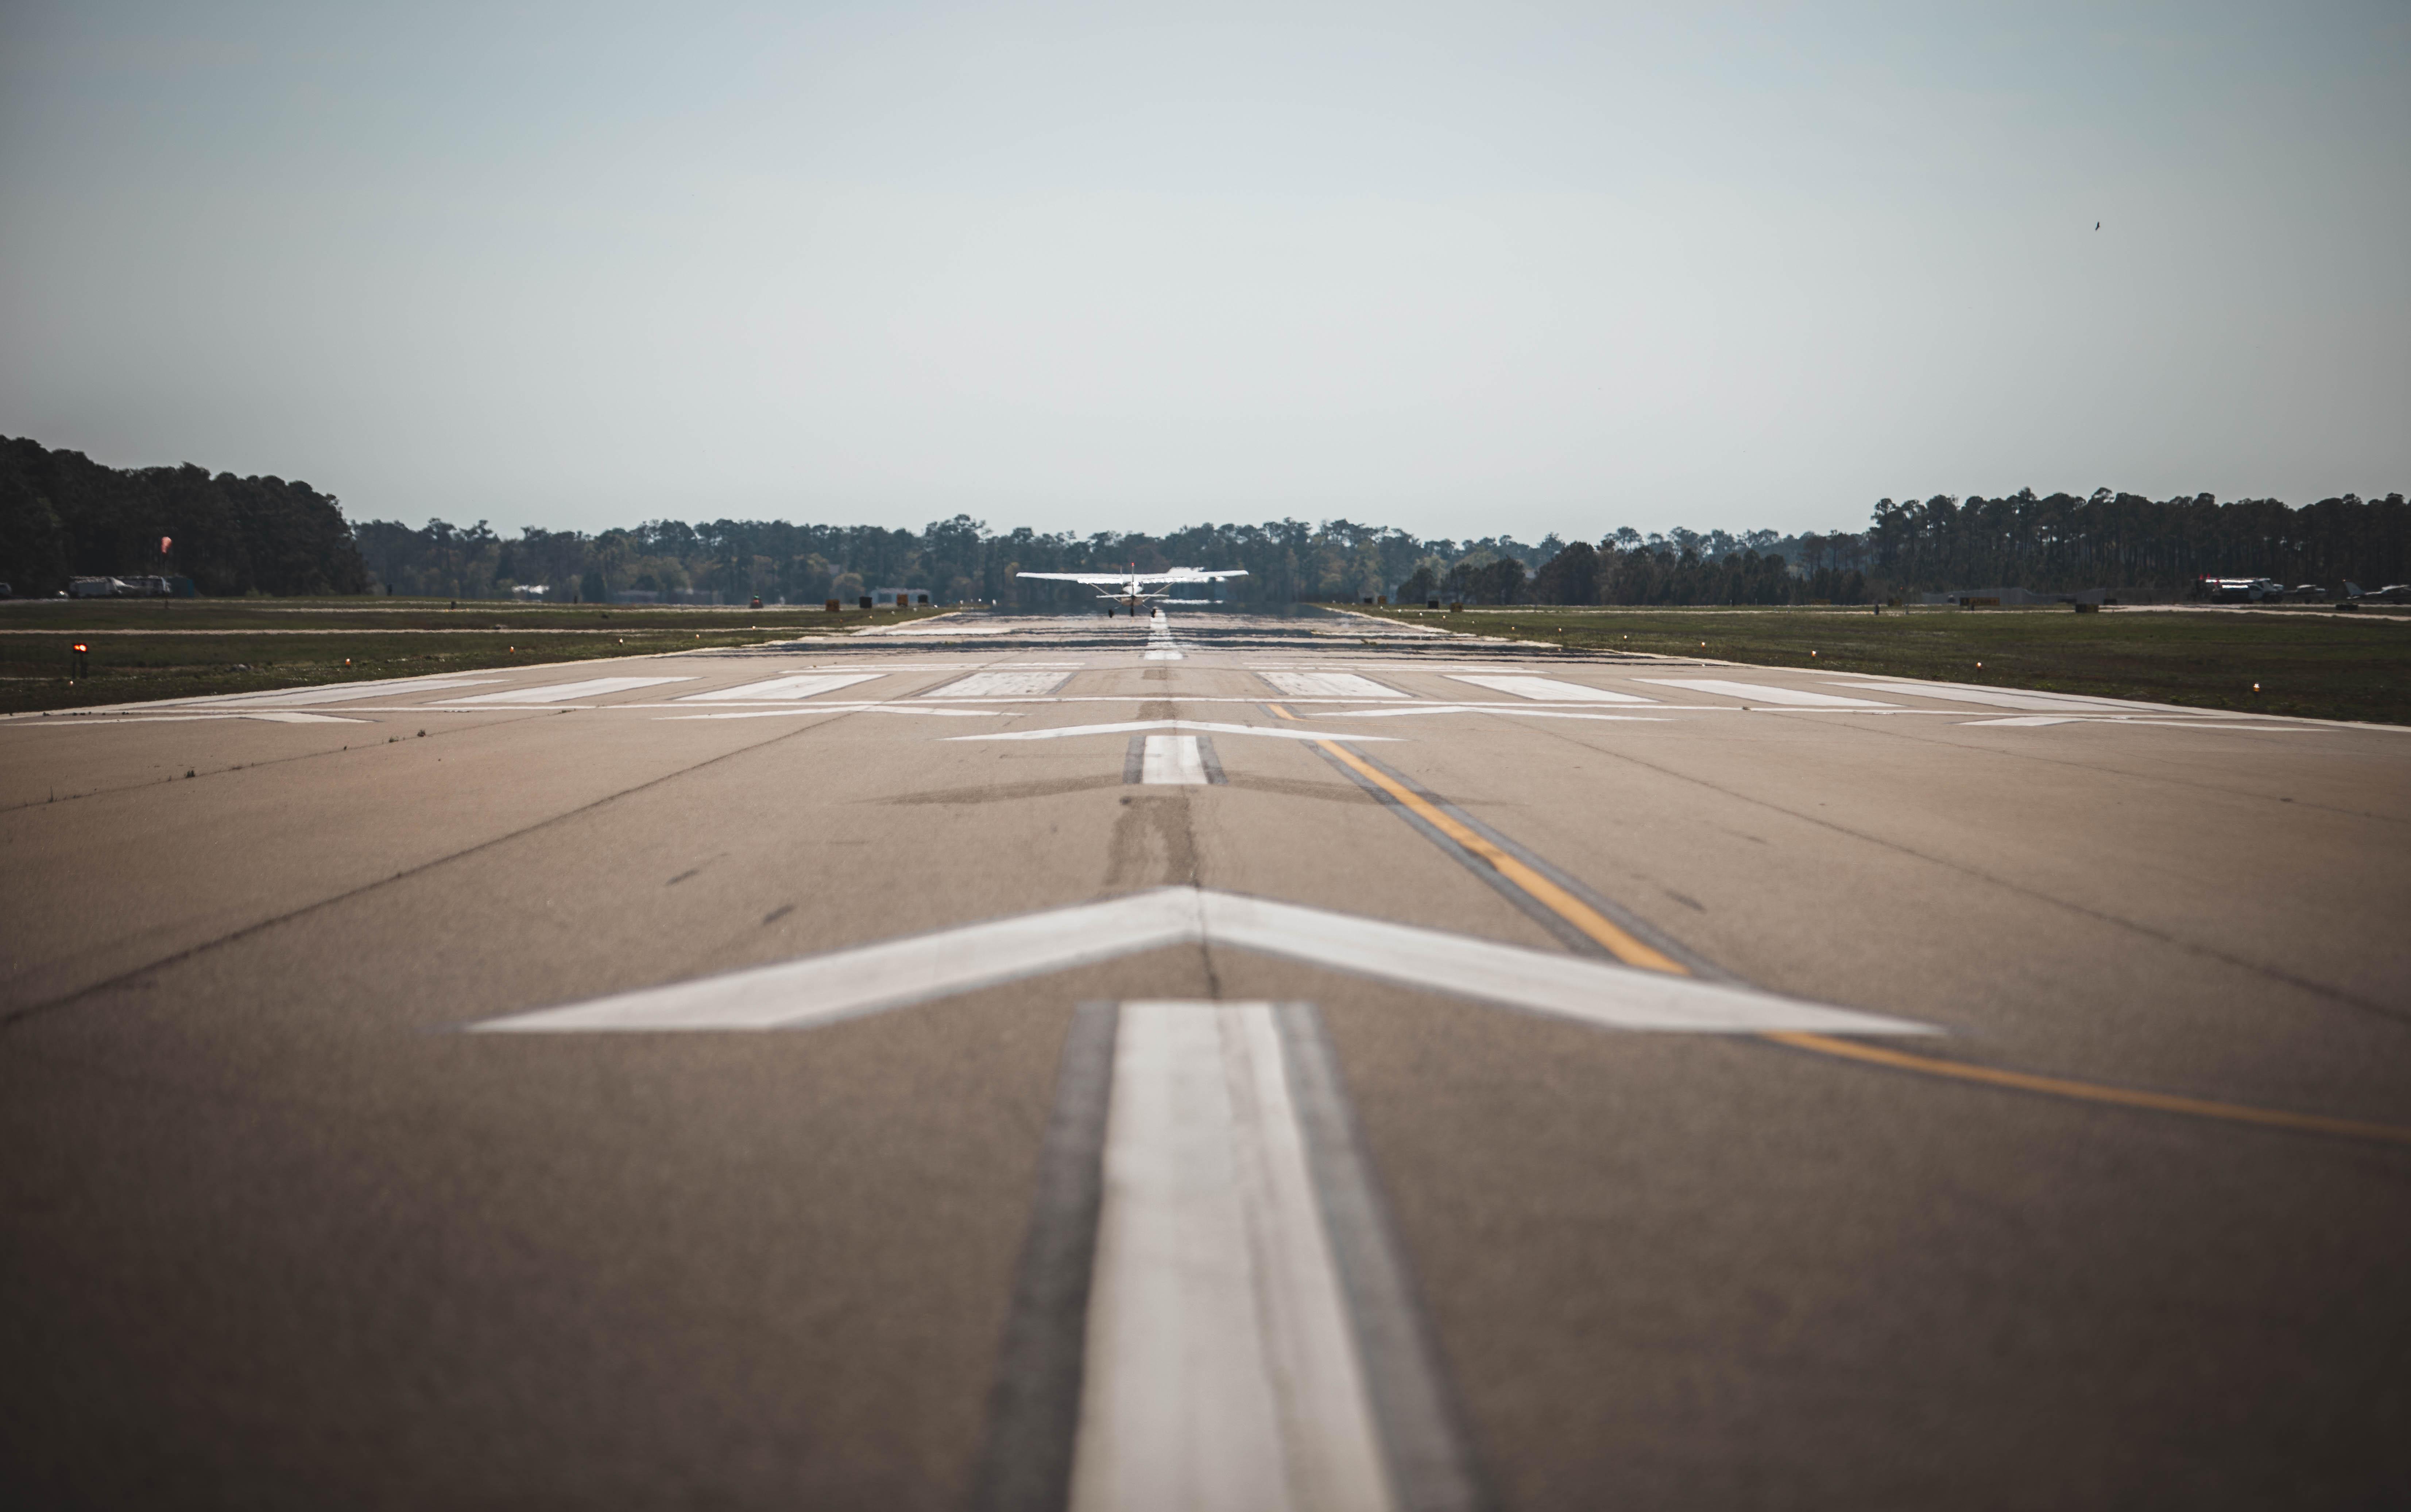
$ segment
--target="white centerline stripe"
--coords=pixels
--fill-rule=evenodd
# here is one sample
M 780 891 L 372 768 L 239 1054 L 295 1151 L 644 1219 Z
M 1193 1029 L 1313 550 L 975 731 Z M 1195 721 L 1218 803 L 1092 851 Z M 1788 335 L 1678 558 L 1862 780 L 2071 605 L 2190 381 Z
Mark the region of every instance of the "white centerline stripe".
M 1149 785 L 1206 785 L 1208 780 L 1196 736 L 1150 734 L 1144 737 L 1140 783 Z
M 1074 1512 L 1179 1507 L 1205 1512 L 1383 1512 L 1395 1505 L 1293 1102 L 1270 1003 L 1131 1002 L 1121 1006 L 1103 1157 L 1103 1186 L 1071 1505 Z

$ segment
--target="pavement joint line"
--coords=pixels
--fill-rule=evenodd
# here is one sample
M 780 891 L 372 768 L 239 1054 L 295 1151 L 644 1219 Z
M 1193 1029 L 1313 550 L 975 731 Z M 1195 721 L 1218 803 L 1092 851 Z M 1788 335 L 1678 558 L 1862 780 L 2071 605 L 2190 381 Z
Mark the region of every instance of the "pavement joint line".
M 0 1013 L 0 1034 L 34 1019 L 295 921 L 551 827 L 694 773 L 769 747 L 800 732 L 787 732 L 715 754 L 528 824 L 246 924 L 53 997 Z M 557 712 L 542 706 L 521 705 L 478 711 L 527 717 Z M 248 764 L 250 768 L 335 754 L 320 749 Z
M 1320 1010 L 1309 1003 L 1288 1003 L 1273 1010 L 1287 1076 L 1326 1231 L 1349 1307 L 1373 1412 L 1403 1512 L 1478 1512 L 1495 1501 L 1417 1287 L 1406 1246 L 1397 1233 L 1349 1099 L 1339 1062 Z
M 1069 1504 L 1073 1458 L 1079 1419 L 1098 1222 L 1103 1203 L 1103 1157 L 1120 1010 L 1114 1002 L 1078 1004 L 1059 1054 L 1052 1105 L 1039 1156 L 1035 1190 L 990 1394 L 986 1435 L 970 1498 L 973 1512 L 1062 1512 Z

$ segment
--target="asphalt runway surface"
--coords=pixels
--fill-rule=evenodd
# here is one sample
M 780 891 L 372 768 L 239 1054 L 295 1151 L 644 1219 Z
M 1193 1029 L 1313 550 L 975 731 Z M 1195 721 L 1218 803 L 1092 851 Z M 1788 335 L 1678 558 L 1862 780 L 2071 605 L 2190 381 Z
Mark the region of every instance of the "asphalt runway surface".
M 959 618 L 790 645 L 1 720 L 0 1490 L 17 1506 L 2374 1507 L 2411 1501 L 2411 732 L 1472 640 L 1340 615 L 1273 620 L 1176 611 L 1170 620 Z

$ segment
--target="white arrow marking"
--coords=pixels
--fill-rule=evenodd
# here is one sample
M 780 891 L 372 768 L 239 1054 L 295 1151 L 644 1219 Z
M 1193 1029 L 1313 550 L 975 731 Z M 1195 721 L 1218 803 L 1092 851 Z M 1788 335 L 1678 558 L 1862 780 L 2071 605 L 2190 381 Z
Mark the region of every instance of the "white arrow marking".
M 952 740 L 1041 740 L 1157 730 L 1176 730 L 1297 740 L 1388 741 L 1395 738 L 1351 733 L 1326 733 L 1268 727 L 1166 720 L 1122 722 L 948 737 Z
M 1623 1029 L 1709 1033 L 1785 1031 L 1890 1035 L 1936 1032 L 1923 1024 L 1800 1001 L 1737 986 L 1642 971 L 1579 957 L 1211 890 L 1170 886 L 1101 902 L 1077 905 L 487 1021 L 473 1027 L 485 1033 L 763 1029 L 820 1024 L 1176 944 L 1236 948 L 1393 983 Z

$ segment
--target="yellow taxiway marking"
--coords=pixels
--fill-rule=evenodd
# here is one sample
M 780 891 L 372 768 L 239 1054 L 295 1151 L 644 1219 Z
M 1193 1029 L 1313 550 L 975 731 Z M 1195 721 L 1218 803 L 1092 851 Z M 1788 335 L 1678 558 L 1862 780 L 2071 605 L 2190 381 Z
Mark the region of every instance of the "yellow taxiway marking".
M 1949 1062 L 1877 1046 L 1863 1045 L 1819 1034 L 1791 1031 L 1764 1031 L 1763 1038 L 1799 1049 L 1900 1069 L 2087 1101 L 2311 1132 L 2411 1143 L 2411 1127 L 2293 1112 L 2098 1084 L 2017 1071 Z
M 1638 939 L 1562 888 L 1417 793 L 1333 740 L 1317 741 L 1319 748 L 1381 789 L 1435 828 L 1475 855 L 1627 965 L 1674 975 L 1690 975 L 1679 963 Z
M 1803 1051 L 1921 1074 L 2097 1103 L 2306 1132 L 2411 1144 L 2411 1127 L 2265 1109 L 1953 1062 L 1815 1033 L 1763 1030 L 1762 1038 Z M 1318 746 L 1493 867 L 1519 888 L 1609 951 L 1618 960 L 1636 968 L 1689 976 L 1685 966 L 1643 942 L 1412 791 L 1335 742 L 1319 740 Z M 1297 718 L 1277 704 L 1266 706 L 1286 720 Z

